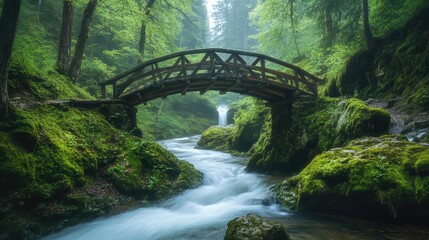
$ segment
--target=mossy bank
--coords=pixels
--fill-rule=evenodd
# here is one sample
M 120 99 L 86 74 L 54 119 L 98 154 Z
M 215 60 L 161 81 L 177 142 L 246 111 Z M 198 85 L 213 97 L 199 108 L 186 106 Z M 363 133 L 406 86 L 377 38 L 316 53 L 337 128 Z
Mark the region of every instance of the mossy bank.
M 199 145 L 218 150 L 228 150 L 249 151 L 250 158 L 247 164 L 247 170 L 254 171 L 285 174 L 302 169 L 315 155 L 334 147 L 342 146 L 351 140 L 363 136 L 376 136 L 387 132 L 390 121 L 390 114 L 385 110 L 367 106 L 364 102 L 357 99 L 345 99 L 323 98 L 317 99 L 309 97 L 294 98 L 290 105 L 282 105 L 270 108 L 257 101 L 249 101 L 249 106 L 239 111 L 236 115 L 235 127 L 219 129 L 211 128 L 202 134 Z
M 69 92 L 71 97 L 78 97 L 82 90 L 74 91 L 72 84 L 55 85 L 56 80 L 45 80 L 41 77 L 33 78 L 17 74 L 23 81 L 16 81 L 25 96 L 14 95 L 16 103 L 8 120 L 0 123 L 0 198 L 1 207 L 0 239 L 32 239 L 75 223 L 107 214 L 112 210 L 135 201 L 149 201 L 161 199 L 199 185 L 202 181 L 202 174 L 193 168 L 191 164 L 179 160 L 173 155 L 154 142 L 138 138 L 114 128 L 97 110 L 78 109 L 65 106 L 52 106 L 41 103 L 53 94 L 50 89 L 62 86 L 61 91 Z M 52 84 L 34 84 L 38 89 L 31 88 L 34 79 Z M 36 95 L 40 91 L 47 95 Z M 12 92 L 16 93 L 12 85 Z M 24 82 L 29 87 L 23 86 Z

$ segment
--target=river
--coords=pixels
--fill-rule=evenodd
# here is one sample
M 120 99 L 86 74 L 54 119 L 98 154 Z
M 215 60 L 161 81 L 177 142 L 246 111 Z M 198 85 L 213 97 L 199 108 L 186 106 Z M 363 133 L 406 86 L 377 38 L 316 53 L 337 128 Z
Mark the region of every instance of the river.
M 226 230 L 227 222 L 235 217 L 244 215 L 248 213 L 254 213 L 281 223 L 285 225 L 293 239 L 429 239 L 424 226 L 408 226 L 382 223 L 376 223 L 331 216 L 314 214 L 300 214 L 287 212 L 274 204 L 261 204 L 271 201 L 272 197 L 268 189 L 274 180 L 267 176 L 244 172 L 245 159 L 220 152 L 194 149 L 199 136 L 174 139 L 158 142 L 164 147 L 175 154 L 178 158 L 188 161 L 205 174 L 204 184 L 198 188 L 189 190 L 180 195 L 153 206 L 141 208 L 106 218 L 100 219 L 65 229 L 43 239 L 86 240 L 119 240 L 196 239 L 205 239 L 209 240 L 222 239 Z

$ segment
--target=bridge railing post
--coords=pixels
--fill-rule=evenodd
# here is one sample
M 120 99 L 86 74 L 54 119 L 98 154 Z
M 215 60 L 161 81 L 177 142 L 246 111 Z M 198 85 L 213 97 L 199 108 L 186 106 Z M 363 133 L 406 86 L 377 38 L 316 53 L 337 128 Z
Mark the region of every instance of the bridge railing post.
M 106 85 L 101 85 L 101 94 L 102 98 L 106 98 Z
M 261 65 L 262 77 L 265 81 L 266 79 L 266 68 L 265 64 L 266 66 L 265 58 L 262 58 L 261 61 Z
M 113 98 L 116 99 L 118 97 L 117 88 L 116 82 L 115 81 L 112 85 L 113 91 L 112 89 L 113 93 Z

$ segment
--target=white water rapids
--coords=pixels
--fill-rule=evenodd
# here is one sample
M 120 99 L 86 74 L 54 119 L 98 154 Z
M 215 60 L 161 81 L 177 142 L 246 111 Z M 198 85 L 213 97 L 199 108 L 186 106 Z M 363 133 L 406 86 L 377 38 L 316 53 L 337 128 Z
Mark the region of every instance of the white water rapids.
M 191 163 L 199 170 L 205 174 L 204 185 L 195 189 L 189 190 L 178 196 L 152 207 L 142 208 L 106 218 L 68 228 L 56 234 L 46 237 L 45 239 L 93 240 L 100 239 L 106 240 L 111 239 L 135 240 L 176 239 L 222 239 L 226 230 L 227 222 L 235 217 L 244 215 L 248 213 L 254 213 L 264 216 L 273 216 L 286 215 L 286 213 L 279 211 L 275 205 L 265 206 L 261 204 L 261 200 L 269 198 L 268 186 L 263 182 L 261 175 L 244 173 L 244 159 L 240 157 L 234 157 L 229 154 L 213 151 L 193 149 L 199 136 L 188 138 L 175 139 L 159 142 L 178 157 Z

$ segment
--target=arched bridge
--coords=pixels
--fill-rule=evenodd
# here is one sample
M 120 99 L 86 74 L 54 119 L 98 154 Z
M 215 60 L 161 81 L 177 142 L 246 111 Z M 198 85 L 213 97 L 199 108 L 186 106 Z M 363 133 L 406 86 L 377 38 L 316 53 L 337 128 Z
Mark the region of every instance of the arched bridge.
M 217 90 L 221 93 L 232 92 L 248 95 L 272 102 L 282 100 L 290 96 L 292 92 L 299 91 L 317 96 L 317 86 L 321 79 L 296 66 L 268 56 L 260 54 L 233 50 L 212 48 L 183 51 L 148 61 L 109 80 L 100 83 L 103 99 L 109 94 L 113 99 L 121 99 L 132 105 L 137 105 L 157 98 L 179 93 L 183 95 L 192 91 L 199 91 L 201 95 L 210 90 Z

